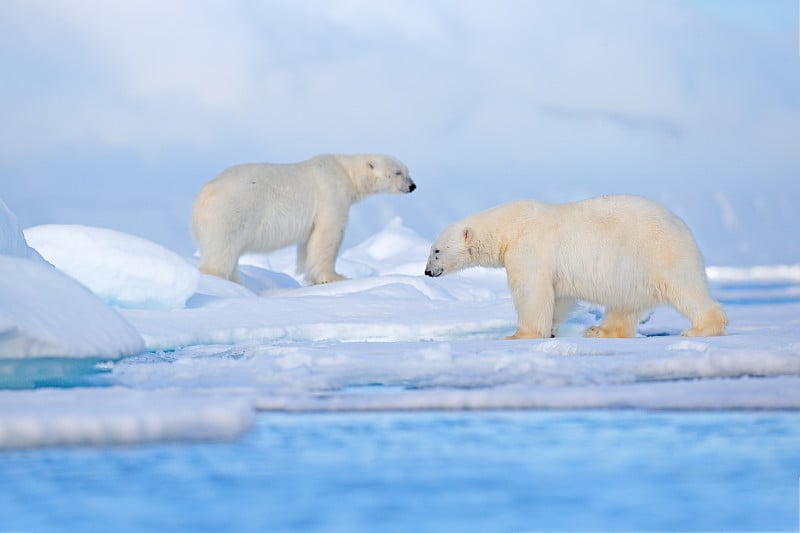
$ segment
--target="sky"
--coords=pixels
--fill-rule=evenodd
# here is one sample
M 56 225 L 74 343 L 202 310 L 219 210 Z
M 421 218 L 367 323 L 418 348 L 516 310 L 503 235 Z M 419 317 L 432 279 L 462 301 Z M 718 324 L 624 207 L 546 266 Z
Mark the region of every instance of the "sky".
M 800 52 L 797 0 L 529 1 L 203 1 L 137 2 L 8 0 L 0 3 L 0 116 L 0 195 L 25 226 L 47 223 L 81 223 L 112 228 L 151 239 L 186 255 L 194 251 L 187 228 L 192 200 L 202 184 L 231 164 L 256 161 L 291 162 L 320 153 L 388 152 L 406 162 L 419 188 L 412 196 L 370 199 L 353 209 L 346 245 L 369 237 L 396 215 L 429 240 L 450 221 L 519 197 L 561 202 L 620 191 L 643 194 L 665 203 L 690 224 L 711 264 L 800 263 L 796 207 L 800 200 Z

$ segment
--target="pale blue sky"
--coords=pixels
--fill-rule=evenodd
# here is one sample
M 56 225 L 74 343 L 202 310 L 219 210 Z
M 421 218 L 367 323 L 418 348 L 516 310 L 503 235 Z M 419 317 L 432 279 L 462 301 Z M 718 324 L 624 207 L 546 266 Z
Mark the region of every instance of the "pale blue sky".
M 778 35 L 786 33 L 797 35 L 799 18 L 798 13 L 798 2 L 794 0 L 683 0 L 686 7 L 705 11 L 708 15 L 726 23 L 751 31 L 759 32 L 768 35 Z
M 244 161 L 294 161 L 321 152 L 388 152 L 406 161 L 420 188 L 410 197 L 373 199 L 355 209 L 348 239 L 356 241 L 374 232 L 395 213 L 429 239 L 449 220 L 512 198 L 531 197 L 555 202 L 611 192 L 636 192 L 662 200 L 685 217 L 714 261 L 736 263 L 800 260 L 800 248 L 785 237 L 800 230 L 794 213 L 800 194 L 800 64 L 796 0 L 523 1 L 207 1 L 184 0 L 127 2 L 10 0 L 0 3 L 0 115 L 0 195 L 26 224 L 77 222 L 110 227 L 150 238 L 189 254 L 188 214 L 195 191 L 225 166 Z

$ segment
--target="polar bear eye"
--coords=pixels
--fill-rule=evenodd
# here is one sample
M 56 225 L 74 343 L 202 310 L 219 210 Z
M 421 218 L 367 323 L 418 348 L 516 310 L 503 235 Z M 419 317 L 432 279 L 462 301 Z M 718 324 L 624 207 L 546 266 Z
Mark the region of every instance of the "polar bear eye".
M 396 176 L 401 176 L 402 174 L 402 172 L 400 171 L 398 171 L 396 172 L 395 173 Z

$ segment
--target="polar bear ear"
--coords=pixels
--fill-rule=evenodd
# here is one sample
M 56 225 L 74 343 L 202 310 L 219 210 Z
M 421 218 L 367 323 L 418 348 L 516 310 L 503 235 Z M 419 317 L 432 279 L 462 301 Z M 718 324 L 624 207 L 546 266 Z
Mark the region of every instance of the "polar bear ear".
M 464 243 L 470 243 L 473 237 L 473 230 L 470 228 L 465 228 L 462 232 L 462 238 L 463 236 Z

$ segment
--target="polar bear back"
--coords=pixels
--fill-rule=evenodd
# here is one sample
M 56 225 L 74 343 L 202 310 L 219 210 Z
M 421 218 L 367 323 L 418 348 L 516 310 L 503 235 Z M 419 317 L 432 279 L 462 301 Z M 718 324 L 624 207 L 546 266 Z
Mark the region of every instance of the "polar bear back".
M 207 240 L 218 241 L 223 239 L 236 241 L 240 234 L 247 245 L 243 251 L 265 251 L 284 247 L 306 238 L 311 230 L 320 201 L 323 197 L 327 208 L 347 212 L 352 194 L 348 177 L 332 156 L 318 156 L 303 162 L 286 164 L 255 163 L 235 165 L 227 168 L 205 186 L 196 200 L 192 229 L 196 241 Z
M 679 280 L 705 280 L 705 273 L 701 254 L 689 229 L 682 220 L 657 203 L 643 197 L 624 195 L 612 195 L 571 203 L 550 205 L 531 202 L 534 219 L 553 227 L 553 238 L 546 241 L 551 249 L 556 292 L 594 302 L 612 302 L 623 308 L 650 306 L 663 301 L 665 288 Z

